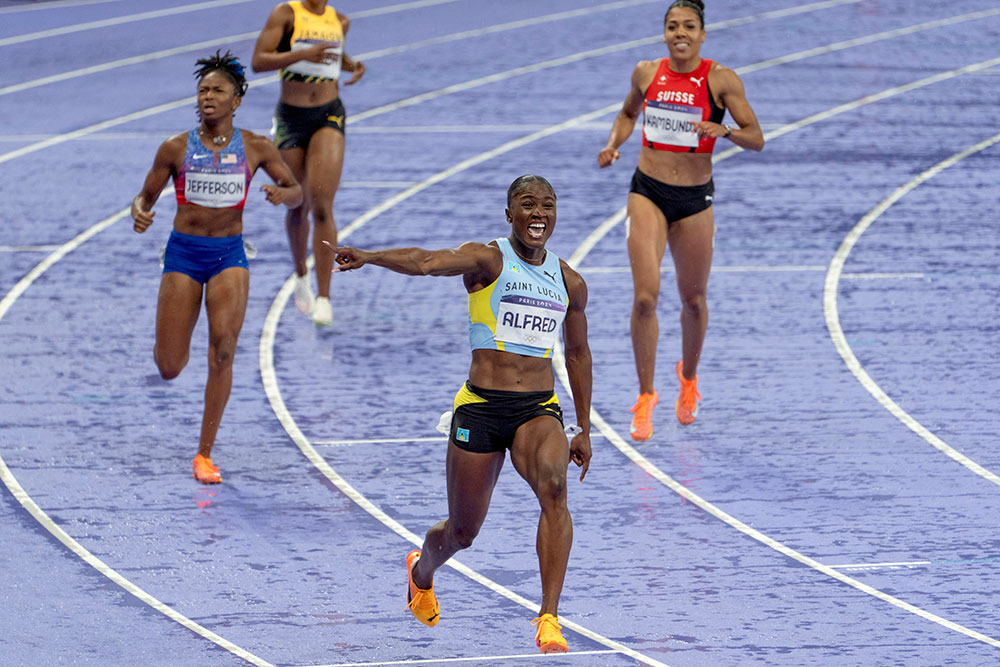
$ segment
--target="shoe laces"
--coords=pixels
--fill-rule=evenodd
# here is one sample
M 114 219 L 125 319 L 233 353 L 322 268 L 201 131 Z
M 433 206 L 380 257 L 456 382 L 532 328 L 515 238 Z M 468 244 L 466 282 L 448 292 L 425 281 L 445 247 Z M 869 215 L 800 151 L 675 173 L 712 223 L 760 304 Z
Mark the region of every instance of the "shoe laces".
M 537 636 L 541 641 L 549 638 L 553 635 L 561 636 L 560 631 L 562 627 L 558 622 L 555 616 L 551 614 L 545 614 L 530 622 L 538 628 Z
M 410 600 L 407 606 L 412 610 L 416 610 L 433 611 L 434 609 L 436 600 L 431 589 L 420 589 L 414 585 L 412 592 L 411 590 Z
M 701 399 L 700 393 L 697 388 L 697 378 L 693 380 L 688 380 L 682 377 L 681 380 L 681 388 L 679 401 L 682 406 L 688 408 L 694 408 L 697 401 Z
M 636 403 L 630 411 L 636 415 L 635 420 L 637 422 L 651 421 L 651 413 L 655 403 L 655 394 L 643 393 L 638 396 Z

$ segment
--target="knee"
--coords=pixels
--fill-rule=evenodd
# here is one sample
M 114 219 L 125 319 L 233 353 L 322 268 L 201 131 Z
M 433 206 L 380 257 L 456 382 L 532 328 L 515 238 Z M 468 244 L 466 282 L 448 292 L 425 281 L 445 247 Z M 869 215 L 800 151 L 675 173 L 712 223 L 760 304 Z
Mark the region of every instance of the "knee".
M 697 318 L 707 314 L 707 300 L 704 292 L 687 295 L 682 296 L 682 307 L 685 313 Z
M 167 380 L 171 380 L 179 376 L 187 361 L 186 357 L 182 359 L 169 358 L 154 346 L 153 356 L 159 373 L 162 379 Z
M 536 484 L 537 494 L 539 502 L 543 508 L 556 504 L 565 504 L 567 492 L 566 470 L 553 467 L 540 470 Z
M 308 223 L 308 208 L 303 204 L 294 208 L 288 209 L 286 213 L 286 223 L 290 225 L 300 225 Z
M 322 225 L 331 223 L 333 219 L 332 207 L 325 202 L 313 201 L 311 211 L 313 220 L 315 225 Z
M 650 291 L 640 290 L 635 291 L 633 311 L 640 317 L 654 317 L 655 315 L 658 302 L 658 293 Z
M 223 333 L 225 334 L 214 335 L 210 337 L 209 350 L 210 354 L 209 359 L 210 366 L 214 369 L 224 369 L 232 366 L 236 346 L 237 336 L 233 333 Z
M 462 550 L 471 547 L 479 532 L 479 528 L 474 526 L 464 525 L 449 523 L 449 538 L 455 548 Z

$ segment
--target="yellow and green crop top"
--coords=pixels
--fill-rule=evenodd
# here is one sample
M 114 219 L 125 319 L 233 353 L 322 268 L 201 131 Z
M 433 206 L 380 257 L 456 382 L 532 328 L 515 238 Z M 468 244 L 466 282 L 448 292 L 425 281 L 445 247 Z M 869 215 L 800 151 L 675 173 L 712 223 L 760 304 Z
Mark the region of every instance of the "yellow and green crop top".
M 294 13 L 293 31 L 283 36 L 277 50 L 283 52 L 305 48 L 318 43 L 328 42 L 334 45 L 327 50 L 329 57 L 325 62 L 317 63 L 303 60 L 291 64 L 280 70 L 279 74 L 282 80 L 312 82 L 317 83 L 337 80 L 340 75 L 343 52 L 344 32 L 336 11 L 332 6 L 327 6 L 322 15 L 316 15 L 303 6 L 299 0 L 292 0 L 287 3 Z
M 470 345 L 472 349 L 492 349 L 536 357 L 551 357 L 568 307 L 568 293 L 562 273 L 560 259 L 548 250 L 543 265 L 537 266 L 523 261 L 513 250 L 508 239 L 500 238 L 495 240 L 502 254 L 503 267 L 497 279 L 488 286 L 468 295 Z

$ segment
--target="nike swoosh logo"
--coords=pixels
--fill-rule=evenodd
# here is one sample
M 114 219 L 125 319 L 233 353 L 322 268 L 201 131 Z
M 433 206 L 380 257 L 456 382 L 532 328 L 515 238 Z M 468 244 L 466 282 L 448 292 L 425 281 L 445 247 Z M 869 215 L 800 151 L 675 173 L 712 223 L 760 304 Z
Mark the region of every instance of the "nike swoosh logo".
M 191 159 L 200 159 L 208 157 L 212 154 L 193 154 Z

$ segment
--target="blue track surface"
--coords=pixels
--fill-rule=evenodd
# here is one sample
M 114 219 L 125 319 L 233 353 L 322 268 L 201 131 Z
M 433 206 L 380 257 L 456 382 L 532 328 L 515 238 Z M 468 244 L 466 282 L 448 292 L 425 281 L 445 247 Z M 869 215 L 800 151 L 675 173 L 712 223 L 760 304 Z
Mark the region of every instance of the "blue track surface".
M 353 18 L 347 49 L 369 67 L 361 84 L 342 90 L 349 117 L 347 158 L 334 212 L 345 242 L 362 247 L 446 247 L 506 235 L 504 188 L 522 172 L 546 175 L 559 194 L 559 223 L 549 248 L 576 261 L 591 290 L 588 312 L 594 361 L 595 456 L 586 482 L 569 486 L 576 538 L 560 610 L 573 653 L 541 659 L 559 665 L 982 665 L 1000 662 L 998 591 L 1000 496 L 997 232 L 1000 3 L 986 0 L 947 4 L 886 0 L 710 2 L 704 55 L 739 71 L 769 141 L 761 154 L 717 152 L 715 264 L 709 292 L 712 319 L 699 372 L 704 404 L 693 427 L 677 426 L 666 399 L 655 415 L 656 436 L 633 450 L 625 440 L 636 387 L 628 327 L 632 291 L 622 223 L 596 231 L 622 208 L 640 144 L 632 137 L 614 168 L 598 171 L 596 161 L 637 60 L 666 56 L 659 38 L 665 2 L 427 0 L 397 4 L 346 2 L 336 8 Z M 534 541 L 538 507 L 513 469 L 504 470 L 482 536 L 436 579 L 443 621 L 433 630 L 416 623 L 404 607 L 404 554 L 445 511 L 444 441 L 432 428 L 468 371 L 464 288 L 458 279 L 416 279 L 373 269 L 334 277 L 334 327 L 319 331 L 287 303 L 290 265 L 282 215 L 258 196 L 247 202 L 244 234 L 259 247 L 230 399 L 214 454 L 225 484 L 202 488 L 190 477 L 204 390 L 207 327 L 199 321 L 188 369 L 172 383 L 159 380 L 151 355 L 159 250 L 169 232 L 175 205 L 164 196 L 151 231 L 139 237 L 123 215 L 163 139 L 193 125 L 193 61 L 221 47 L 246 60 L 273 2 L 256 0 L 10 3 L 0 4 L 0 351 L 0 474 L 0 665 L 349 665 L 428 664 L 537 665 L 530 608 L 541 600 Z M 674 391 L 673 364 L 681 347 L 670 261 L 664 266 L 658 387 L 665 398 Z M 236 120 L 241 126 L 264 133 L 277 97 L 275 77 L 257 76 Z

